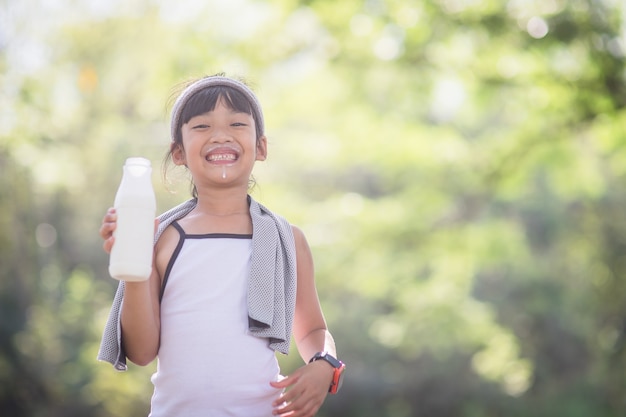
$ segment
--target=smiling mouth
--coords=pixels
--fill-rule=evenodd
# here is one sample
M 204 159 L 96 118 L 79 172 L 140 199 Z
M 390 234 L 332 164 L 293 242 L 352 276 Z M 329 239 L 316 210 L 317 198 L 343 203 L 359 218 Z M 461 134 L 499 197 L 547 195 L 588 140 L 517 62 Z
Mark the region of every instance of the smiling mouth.
M 224 145 L 218 145 L 210 148 L 206 150 L 205 154 L 205 158 L 207 162 L 211 163 L 222 164 L 230 164 L 235 162 L 239 157 L 239 150 L 232 146 Z
M 223 161 L 228 162 L 232 162 L 237 160 L 237 156 L 236 154 L 228 153 L 216 153 L 214 154 L 210 154 L 206 156 L 206 160 L 209 162 L 221 162 Z

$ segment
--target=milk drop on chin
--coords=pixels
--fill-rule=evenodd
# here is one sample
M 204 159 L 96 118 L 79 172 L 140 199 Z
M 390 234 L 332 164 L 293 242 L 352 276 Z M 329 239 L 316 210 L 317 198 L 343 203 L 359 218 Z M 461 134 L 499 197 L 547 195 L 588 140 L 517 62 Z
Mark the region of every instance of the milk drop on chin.
M 115 239 L 110 255 L 109 264 L 109 272 L 112 278 L 127 281 L 144 281 L 148 279 L 152 270 L 153 245 L 154 237 L 154 221 L 156 213 L 156 201 L 151 179 L 152 170 L 150 160 L 139 157 L 133 157 L 127 159 L 123 168 L 123 176 L 115 197 L 114 207 L 117 213 L 117 225 L 113 235 Z

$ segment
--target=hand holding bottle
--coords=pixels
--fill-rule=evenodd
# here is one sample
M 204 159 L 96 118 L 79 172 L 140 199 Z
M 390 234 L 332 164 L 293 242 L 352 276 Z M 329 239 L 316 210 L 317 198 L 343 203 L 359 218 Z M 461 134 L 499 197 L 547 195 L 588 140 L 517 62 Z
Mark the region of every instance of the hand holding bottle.
M 106 253 L 109 254 L 111 253 L 111 249 L 115 242 L 115 238 L 113 234 L 117 226 L 117 213 L 114 207 L 110 207 L 103 218 L 102 223 L 99 230 L 99 233 L 104 242 L 103 243 L 103 248 Z M 154 221 L 154 226 L 155 234 L 158 227 L 159 222 L 157 218 Z
M 103 248 L 106 253 L 110 254 L 113 245 L 115 240 L 113 233 L 115 231 L 117 224 L 117 213 L 114 207 L 110 207 L 107 211 L 103 219 L 99 232 L 100 236 L 104 240 L 103 244 Z

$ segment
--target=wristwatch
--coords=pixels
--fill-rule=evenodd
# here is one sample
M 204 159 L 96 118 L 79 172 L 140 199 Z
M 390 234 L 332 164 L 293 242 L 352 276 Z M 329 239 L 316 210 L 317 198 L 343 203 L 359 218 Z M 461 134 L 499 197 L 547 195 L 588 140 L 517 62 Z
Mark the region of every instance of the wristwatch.
M 343 380 L 343 374 L 345 370 L 346 366 L 343 362 L 335 358 L 326 352 L 318 352 L 313 356 L 309 362 L 310 363 L 314 362 L 318 360 L 324 360 L 330 364 L 334 369 L 333 379 L 329 388 L 329 394 L 336 394 L 341 387 Z

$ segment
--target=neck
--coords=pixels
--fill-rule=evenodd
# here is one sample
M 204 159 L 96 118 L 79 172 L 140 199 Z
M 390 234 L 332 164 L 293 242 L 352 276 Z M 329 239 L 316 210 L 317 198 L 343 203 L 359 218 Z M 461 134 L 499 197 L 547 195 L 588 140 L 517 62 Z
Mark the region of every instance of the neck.
M 226 216 L 238 214 L 247 214 L 249 211 L 249 207 L 247 197 L 247 192 L 218 190 L 216 191 L 212 191 L 200 193 L 198 195 L 198 200 L 195 210 L 196 212 L 215 216 Z

